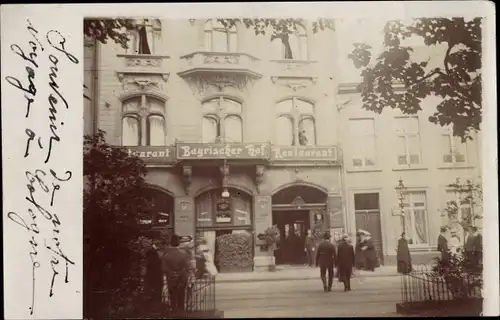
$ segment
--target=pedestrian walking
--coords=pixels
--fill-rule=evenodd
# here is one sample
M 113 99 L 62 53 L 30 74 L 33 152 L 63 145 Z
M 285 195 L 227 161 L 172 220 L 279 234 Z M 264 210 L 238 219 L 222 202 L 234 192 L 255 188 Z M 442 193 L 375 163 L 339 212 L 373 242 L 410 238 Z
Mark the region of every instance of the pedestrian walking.
M 351 291 L 350 280 L 352 276 L 353 272 L 353 267 L 355 267 L 355 254 L 353 246 L 349 242 L 349 235 L 344 234 L 339 242 L 337 250 L 337 257 L 336 261 L 337 269 L 337 274 L 340 283 L 341 281 L 344 285 L 344 292 Z
M 311 267 L 314 266 L 315 260 L 316 248 L 315 244 L 315 240 L 311 230 L 310 229 L 307 231 L 307 235 L 305 241 L 305 249 L 307 256 L 308 265 Z
M 440 233 L 438 237 L 437 244 L 438 242 L 437 249 L 441 254 L 441 261 L 446 262 L 450 261 L 449 260 L 449 255 L 448 240 L 446 236 L 447 230 L 448 229 L 444 226 L 440 228 Z
M 179 248 L 180 242 L 180 237 L 174 234 L 170 238 L 170 247 L 166 249 L 162 257 L 162 270 L 166 278 L 170 306 L 174 316 L 182 316 L 185 312 L 185 303 L 187 284 L 188 286 L 189 275 L 191 268 L 191 257 L 185 249 Z
M 147 304 L 149 311 L 154 313 L 159 311 L 161 305 L 162 297 L 162 291 L 163 277 L 161 265 L 161 261 L 158 247 L 160 243 L 156 240 L 153 240 L 150 247 L 146 253 L 145 258 L 146 263 L 146 267 L 144 281 L 144 293 Z
M 355 267 L 360 270 L 361 270 L 365 267 L 364 266 L 365 259 L 363 250 L 361 248 L 362 245 L 361 240 L 361 234 L 362 234 L 359 230 L 356 234 L 355 253 Z
M 475 257 L 475 260 L 474 260 L 476 264 L 482 264 L 483 254 L 483 249 L 482 236 L 478 231 L 477 227 L 473 227 L 473 231 L 475 235 L 473 245 L 473 253 Z
M 323 288 L 325 292 L 331 291 L 331 287 L 332 287 L 334 267 L 336 259 L 336 250 L 335 246 L 331 243 L 330 239 L 330 235 L 327 231 L 324 235 L 324 242 L 320 243 L 317 249 L 316 256 L 316 266 L 320 266 L 320 276 L 323 284 Z M 326 275 L 328 272 L 328 282 L 327 280 Z
M 361 249 L 363 252 L 365 260 L 364 265 L 364 269 L 368 271 L 374 271 L 377 266 L 378 268 L 378 260 L 376 251 L 371 238 L 371 234 L 367 231 L 363 230 L 361 236 Z
M 407 274 L 411 272 L 412 270 L 412 266 L 410 253 L 408 243 L 407 241 L 405 232 L 401 233 L 401 237 L 398 241 L 397 254 L 397 271 L 398 273 Z

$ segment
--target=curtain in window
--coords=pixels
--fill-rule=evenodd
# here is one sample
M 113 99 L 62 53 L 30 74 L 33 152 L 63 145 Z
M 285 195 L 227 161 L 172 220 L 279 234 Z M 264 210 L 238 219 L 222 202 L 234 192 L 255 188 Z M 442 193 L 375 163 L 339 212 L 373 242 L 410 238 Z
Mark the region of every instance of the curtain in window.
M 409 163 L 407 163 L 406 150 L 406 140 L 405 136 L 398 136 L 396 139 L 396 143 L 395 148 L 397 156 L 398 165 L 405 165 Z
M 210 116 L 206 116 L 203 118 L 202 127 L 202 139 L 203 143 L 211 143 L 215 142 L 216 138 L 217 137 L 219 133 L 218 126 L 218 119 L 214 117 Z
M 363 144 L 363 152 L 365 164 L 367 166 L 372 166 L 376 164 L 376 149 L 374 136 L 372 136 L 368 135 L 364 137 Z
M 153 146 L 161 146 L 165 145 L 165 122 L 163 116 L 157 115 L 151 115 L 147 117 L 148 133 L 148 145 Z
M 452 146 L 450 136 L 449 134 L 443 134 L 441 137 L 441 147 L 443 158 L 443 162 L 446 163 L 450 163 L 453 161 L 452 154 Z
M 139 38 L 138 48 L 139 54 L 151 54 L 151 51 L 150 46 L 148 42 L 148 36 L 147 31 L 145 26 L 140 26 L 138 30 L 138 34 Z
M 416 233 L 414 238 L 416 244 L 423 244 L 427 243 L 427 231 L 425 215 L 425 209 L 415 209 L 414 211 L 415 227 L 415 233 Z
M 292 52 L 292 58 L 288 58 L 288 59 L 292 59 L 299 60 L 300 52 L 301 54 L 299 39 L 298 35 L 295 33 L 291 33 L 293 34 L 289 34 L 289 38 L 290 48 Z M 285 59 L 287 58 L 286 56 Z
M 289 146 L 293 145 L 294 139 L 294 135 L 293 124 L 292 120 L 288 117 L 284 116 L 280 116 L 277 120 L 276 127 L 276 137 L 275 137 L 277 146 L 278 145 Z
M 140 132 L 139 119 L 137 116 L 129 115 L 123 118 L 122 123 L 122 145 L 127 146 L 138 146 L 140 143 Z
M 300 121 L 299 126 L 299 131 L 304 133 L 304 134 L 307 139 L 307 143 L 304 145 L 314 145 L 316 144 L 315 125 L 314 120 L 311 118 L 304 118 Z
M 242 142 L 242 126 L 241 119 L 237 116 L 227 116 L 225 119 L 225 136 L 228 142 Z
M 461 163 L 465 162 L 466 161 L 467 145 L 467 144 L 462 142 L 460 138 L 456 137 L 453 137 L 454 141 L 455 151 L 454 149 L 455 155 L 455 161 Z

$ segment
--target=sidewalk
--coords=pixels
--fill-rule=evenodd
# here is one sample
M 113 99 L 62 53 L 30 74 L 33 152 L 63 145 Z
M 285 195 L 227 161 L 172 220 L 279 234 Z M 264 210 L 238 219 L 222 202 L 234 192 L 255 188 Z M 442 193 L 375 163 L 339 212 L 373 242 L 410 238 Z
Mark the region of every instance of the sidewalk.
M 319 278 L 319 268 L 306 267 L 300 266 L 286 266 L 284 267 L 278 266 L 275 272 L 266 271 L 254 272 L 228 273 L 222 273 L 217 275 L 216 280 L 217 283 L 246 282 L 266 282 L 273 281 L 296 280 L 306 280 Z M 372 272 L 361 270 L 356 270 L 354 278 L 379 277 L 393 277 L 398 275 L 396 266 L 381 266 Z

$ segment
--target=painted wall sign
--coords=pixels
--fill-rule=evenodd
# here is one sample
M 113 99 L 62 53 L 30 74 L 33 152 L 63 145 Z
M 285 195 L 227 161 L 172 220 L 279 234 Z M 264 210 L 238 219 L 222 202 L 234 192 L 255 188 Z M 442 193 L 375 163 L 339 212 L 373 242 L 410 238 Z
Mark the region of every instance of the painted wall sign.
M 267 159 L 270 155 L 270 149 L 269 145 L 265 143 L 257 144 L 199 144 L 177 143 L 177 158 L 180 159 Z
M 338 161 L 338 150 L 336 146 L 272 146 L 271 151 L 271 159 L 275 161 L 293 161 L 301 160 L 324 161 Z
M 122 147 L 128 152 L 129 156 L 136 156 L 140 158 L 147 164 L 170 164 L 176 160 L 175 147 L 173 146 L 130 146 L 128 147 Z

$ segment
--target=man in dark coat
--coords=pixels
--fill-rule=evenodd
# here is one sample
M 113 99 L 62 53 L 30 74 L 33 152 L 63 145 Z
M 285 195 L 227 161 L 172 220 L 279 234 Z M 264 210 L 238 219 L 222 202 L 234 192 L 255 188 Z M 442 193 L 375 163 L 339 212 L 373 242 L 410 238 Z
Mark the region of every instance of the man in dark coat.
M 406 241 L 406 236 L 404 232 L 401 234 L 401 238 L 398 240 L 397 255 L 397 269 L 398 273 L 406 274 L 410 273 L 412 269 L 411 258 L 407 240 Z
M 186 291 L 188 282 L 188 278 L 191 265 L 191 258 L 189 254 L 185 249 L 179 248 L 180 242 L 180 237 L 174 234 L 170 238 L 170 247 L 165 250 L 162 259 L 162 269 L 167 279 L 167 285 L 170 304 L 171 309 L 174 315 L 183 315 L 185 310 L 185 305 Z
M 157 246 L 159 243 L 155 239 L 150 249 L 146 253 L 146 266 L 144 282 L 144 289 L 145 297 L 149 305 L 150 311 L 154 312 L 159 310 L 161 304 L 162 296 L 163 276 L 161 266 L 161 261 Z
M 315 244 L 315 240 L 311 230 L 307 230 L 307 235 L 305 241 L 305 250 L 307 254 L 308 261 L 308 265 L 312 267 L 315 262 L 315 251 L 316 249 Z
M 338 247 L 336 264 L 337 266 L 337 273 L 339 281 L 344 283 L 344 291 L 346 292 L 351 290 L 350 281 L 355 263 L 355 255 L 353 246 L 349 242 L 349 235 L 343 235 L 342 239 L 339 243 Z
M 448 241 L 446 237 L 447 228 L 445 227 L 441 227 L 437 242 L 438 242 L 437 249 L 441 254 L 441 260 L 444 262 L 448 261 L 449 255 Z
M 334 245 L 330 241 L 330 235 L 328 232 L 324 234 L 324 242 L 320 243 L 317 249 L 316 256 L 316 266 L 320 266 L 320 275 L 323 285 L 324 291 L 326 292 L 331 291 L 331 287 L 332 287 L 334 267 L 336 259 L 336 249 Z M 328 273 L 328 281 L 327 283 L 326 276 L 327 271 Z
M 467 261 L 473 266 L 477 266 L 482 258 L 482 236 L 478 232 L 477 227 L 473 226 L 470 230 L 470 233 L 467 238 L 464 249 L 465 249 L 465 253 Z

